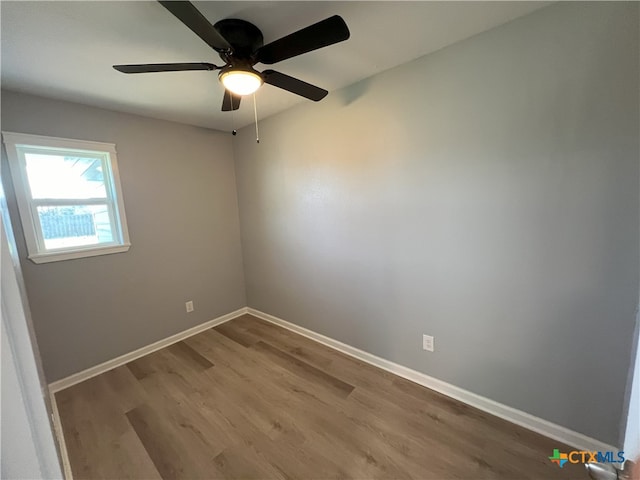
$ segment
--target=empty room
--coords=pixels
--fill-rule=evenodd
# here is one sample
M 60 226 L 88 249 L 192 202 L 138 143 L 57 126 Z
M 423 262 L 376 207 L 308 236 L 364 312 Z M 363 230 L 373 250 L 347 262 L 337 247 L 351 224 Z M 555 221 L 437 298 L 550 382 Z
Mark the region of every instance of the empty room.
M 640 2 L 329 1 L 4 1 L 0 2 L 2 156 L 1 161 L 1 478 L 6 479 L 566 479 L 640 479 L 640 367 L 637 353 L 640 278 Z

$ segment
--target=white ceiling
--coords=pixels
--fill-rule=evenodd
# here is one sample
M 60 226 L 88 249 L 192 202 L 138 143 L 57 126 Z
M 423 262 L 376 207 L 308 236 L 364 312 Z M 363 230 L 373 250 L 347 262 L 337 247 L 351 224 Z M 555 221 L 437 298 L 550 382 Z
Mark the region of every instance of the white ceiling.
M 222 64 L 217 54 L 158 3 L 142 1 L 55 1 L 15 2 L 2 0 L 1 5 L 1 80 L 3 88 L 72 101 L 105 108 L 223 130 L 250 124 L 253 119 L 253 106 L 248 97 L 234 114 L 220 112 L 223 91 L 215 72 L 201 71 L 124 75 L 112 69 L 112 64 L 180 62 L 207 62 Z M 238 1 L 234 2 L 196 1 L 195 6 L 213 23 L 222 18 L 240 18 L 254 23 L 262 30 L 266 43 L 335 14 L 342 15 L 351 30 L 351 38 L 345 42 L 278 63 L 273 68 L 331 91 L 419 57 L 545 6 L 551 2 L 377 2 Z M 259 117 L 264 118 L 307 100 L 266 84 L 257 94 Z M 267 69 L 258 63 L 257 70 Z

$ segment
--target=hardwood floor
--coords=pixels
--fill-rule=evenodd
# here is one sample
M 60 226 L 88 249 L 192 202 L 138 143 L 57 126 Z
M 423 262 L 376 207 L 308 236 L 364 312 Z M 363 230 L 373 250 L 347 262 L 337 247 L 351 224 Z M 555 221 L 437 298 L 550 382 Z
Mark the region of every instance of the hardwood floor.
M 482 479 L 588 479 L 582 465 L 566 465 L 561 469 L 547 460 L 555 447 L 567 452 L 570 448 L 347 356 L 301 336 L 250 316 L 246 315 L 57 393 L 56 397 L 74 478 L 143 479 L 171 478 L 302 479 L 349 478 Z

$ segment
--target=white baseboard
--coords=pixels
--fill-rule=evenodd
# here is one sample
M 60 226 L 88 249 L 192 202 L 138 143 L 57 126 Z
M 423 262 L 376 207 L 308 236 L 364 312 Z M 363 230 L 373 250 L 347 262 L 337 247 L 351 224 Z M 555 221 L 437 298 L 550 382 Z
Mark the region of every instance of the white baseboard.
M 244 307 L 237 310 L 186 330 L 141 348 L 95 366 L 64 378 L 49 384 L 50 393 L 54 393 L 113 369 L 146 355 L 161 349 L 211 328 L 248 313 L 248 308 Z
M 478 409 L 580 450 L 597 451 L 618 451 L 618 448 L 556 424 L 476 394 L 407 367 L 397 364 L 313 331 L 252 308 L 248 308 L 248 313 L 264 320 L 292 331 L 357 359 L 453 398 Z

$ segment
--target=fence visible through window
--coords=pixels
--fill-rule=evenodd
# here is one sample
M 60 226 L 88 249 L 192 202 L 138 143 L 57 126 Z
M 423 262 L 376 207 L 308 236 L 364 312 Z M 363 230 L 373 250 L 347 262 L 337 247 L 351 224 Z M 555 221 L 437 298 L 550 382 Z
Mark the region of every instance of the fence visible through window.
M 89 213 L 79 214 L 56 214 L 56 212 L 49 211 L 40 215 L 41 224 L 44 238 L 49 239 L 73 237 L 86 236 L 92 236 L 96 234 L 96 230 L 94 222 L 93 215 Z
M 107 207 L 104 203 L 95 205 L 61 206 L 38 206 L 37 209 L 41 227 L 43 240 L 46 248 L 51 249 L 67 248 L 77 246 L 84 246 L 112 242 L 114 237 Z

